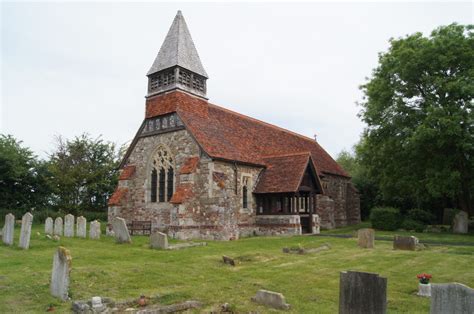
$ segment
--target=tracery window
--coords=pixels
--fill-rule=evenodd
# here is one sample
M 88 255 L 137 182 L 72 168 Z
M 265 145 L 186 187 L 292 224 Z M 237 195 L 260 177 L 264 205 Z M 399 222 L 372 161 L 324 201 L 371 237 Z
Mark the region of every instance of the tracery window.
M 165 147 L 160 147 L 155 154 L 152 159 L 151 179 L 150 186 L 151 191 L 150 196 L 150 202 L 169 202 L 174 192 L 174 160 L 169 151 Z

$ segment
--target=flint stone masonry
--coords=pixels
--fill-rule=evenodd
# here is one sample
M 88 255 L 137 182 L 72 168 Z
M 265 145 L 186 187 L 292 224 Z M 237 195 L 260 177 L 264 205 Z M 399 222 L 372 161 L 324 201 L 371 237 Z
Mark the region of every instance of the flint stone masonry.
M 45 234 L 52 235 L 53 235 L 53 219 L 51 217 L 47 217 L 45 221 Z
M 459 211 L 455 216 L 453 222 L 453 233 L 457 233 L 464 234 L 468 233 L 468 214 L 464 211 Z
M 33 218 L 33 215 L 29 213 L 26 213 L 22 218 L 21 230 L 20 235 L 19 247 L 23 248 L 24 249 L 28 249 L 29 247 L 31 234 L 31 230 Z
M 74 237 L 74 216 L 70 214 L 69 214 L 65 216 L 64 225 L 64 236 L 67 237 Z
M 3 233 L 2 237 L 3 241 L 6 245 L 13 245 L 14 232 L 15 218 L 11 213 L 10 213 L 5 216 L 5 223 L 3 229 Z
M 2 237 L 3 241 L 6 245 L 13 245 L 14 232 L 15 218 L 13 214 L 10 213 L 5 216 L 5 223 L 3 229 L 3 233 Z
M 115 238 L 117 243 L 132 243 L 131 239 L 126 223 L 125 219 L 119 217 L 115 217 L 112 221 L 112 226 L 115 234 Z
M 81 216 L 77 218 L 77 225 L 76 236 L 82 238 L 86 238 L 86 233 L 87 219 L 82 216 Z
M 261 290 L 257 291 L 256 296 L 252 298 L 252 301 L 270 307 L 277 309 L 286 310 L 290 309 L 290 305 L 286 303 L 285 298 L 281 293 L 269 291 L 267 290 Z
M 248 209 L 242 209 L 242 174 L 248 175 L 253 189 L 263 168 L 229 163 L 213 160 L 201 154 L 199 146 L 189 132 L 185 129 L 150 136 L 137 138 L 137 141 L 125 164 L 136 166 L 136 170 L 132 177 L 119 181 L 118 187 L 129 189 L 119 204 L 110 205 L 108 209 L 108 223 L 111 223 L 114 217 L 124 218 L 127 222 L 136 221 L 152 221 L 152 233 L 156 231 L 165 232 L 171 237 L 183 240 L 198 239 L 226 240 L 255 235 L 301 235 L 300 215 L 282 215 L 282 223 L 276 222 L 272 224 L 269 220 L 279 220 L 275 218 L 256 214 L 257 208 L 256 197 L 249 192 Z M 176 164 L 175 173 L 177 174 L 188 158 L 200 156 L 198 165 L 194 173 L 176 176 L 176 189 L 186 183 L 191 196 L 178 205 L 167 202 L 151 203 L 150 198 L 148 165 L 145 164 L 160 146 L 167 147 Z M 343 225 L 345 218 L 352 223 L 360 222 L 357 193 L 347 188 L 351 179 L 326 175 L 329 196 L 317 194 L 316 211 L 320 219 L 319 227 L 328 229 L 336 227 L 334 208 L 338 209 L 337 223 Z M 346 214 L 346 201 L 341 191 L 346 191 L 346 198 L 354 198 Z M 213 178 L 213 173 L 223 174 L 221 182 L 216 182 Z M 317 233 L 317 223 L 313 222 L 313 233 Z
M 62 236 L 63 234 L 63 219 L 61 217 L 57 217 L 54 222 L 54 235 Z
M 367 228 L 358 230 L 358 246 L 362 248 L 374 248 L 374 245 L 375 233 L 374 229 Z
M 90 222 L 90 226 L 89 237 L 91 239 L 100 239 L 101 233 L 101 224 L 97 220 Z
M 467 314 L 474 313 L 474 289 L 459 283 L 448 283 L 446 284 L 432 284 L 431 291 L 431 305 L 430 314 Z
M 70 278 L 70 274 L 72 263 L 72 258 L 69 251 L 65 248 L 60 246 L 56 252 L 54 256 L 53 261 L 52 273 L 51 278 L 50 291 L 53 296 L 61 299 L 62 300 L 68 300 L 68 293 Z
M 362 272 L 349 271 L 340 273 L 339 314 L 375 314 L 386 313 L 387 303 L 387 279 L 379 276 L 378 274 Z
M 168 249 L 168 238 L 166 234 L 159 232 L 155 232 L 157 233 L 153 233 L 150 237 L 150 247 L 154 249 L 158 248 L 159 249 Z
M 407 237 L 395 235 L 394 238 L 393 245 L 393 249 L 406 250 L 408 250 L 415 251 L 419 242 L 418 238 L 411 236 Z

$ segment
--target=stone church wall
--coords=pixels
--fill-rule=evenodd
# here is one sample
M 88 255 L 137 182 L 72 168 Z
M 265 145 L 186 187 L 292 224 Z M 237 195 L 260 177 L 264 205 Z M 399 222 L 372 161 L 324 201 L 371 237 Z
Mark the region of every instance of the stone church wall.
M 297 220 L 271 226 L 256 222 L 264 218 L 256 215 L 256 199 L 251 192 L 257 183 L 259 175 L 263 168 L 210 159 L 200 148 L 188 131 L 184 129 L 177 131 L 139 138 L 127 161 L 126 165 L 136 165 L 136 172 L 126 180 L 120 180 L 118 188 L 126 189 L 126 194 L 121 200 L 120 205 L 109 206 L 109 221 L 115 216 L 120 216 L 128 222 L 135 221 L 152 221 L 152 230 L 163 231 L 176 238 L 183 239 L 195 238 L 229 240 L 252 235 L 291 234 L 301 234 L 301 228 Z M 326 175 L 322 180 L 327 195 L 317 195 L 317 214 L 321 217 L 321 227 L 328 229 L 360 222 L 359 197 L 348 178 Z M 151 159 L 159 145 L 166 147 L 174 158 L 175 180 L 175 191 L 182 185 L 187 185 L 190 195 L 179 204 L 150 202 L 150 187 Z M 180 169 L 189 157 L 200 157 L 197 167 L 191 174 L 180 174 Z M 248 208 L 243 208 L 242 196 L 244 181 L 248 185 Z M 287 220 L 292 217 L 282 217 Z

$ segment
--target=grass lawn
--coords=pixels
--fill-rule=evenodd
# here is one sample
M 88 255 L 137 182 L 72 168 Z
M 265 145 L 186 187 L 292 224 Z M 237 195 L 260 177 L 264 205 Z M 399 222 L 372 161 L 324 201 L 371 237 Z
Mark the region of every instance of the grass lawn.
M 278 312 L 255 304 L 250 299 L 259 288 L 282 292 L 292 307 L 289 313 L 338 313 L 339 273 L 344 270 L 356 270 L 374 272 L 388 278 L 388 313 L 429 313 L 429 299 L 416 297 L 417 285 L 416 274 L 423 272 L 432 273 L 434 283 L 449 282 L 458 282 L 474 287 L 474 247 L 458 247 L 436 246 L 417 252 L 392 250 L 392 242 L 376 241 L 376 249 L 358 249 L 355 238 L 348 239 L 307 236 L 285 237 L 256 237 L 227 242 L 208 241 L 208 246 L 175 251 L 152 250 L 148 248 L 148 237 L 135 236 L 131 245 L 118 245 L 108 236 L 98 240 L 61 238 L 60 243 L 44 238 L 43 226 L 35 225 L 33 229 L 30 249 L 26 251 L 0 245 L 0 313 L 44 312 L 50 303 L 56 304 L 56 312 L 69 312 L 72 302 L 60 302 L 49 296 L 49 283 L 53 255 L 59 244 L 69 249 L 73 258 L 70 289 L 73 299 L 88 299 L 96 295 L 111 297 L 118 301 L 137 297 L 143 294 L 149 296 L 159 294 L 164 304 L 192 299 L 202 301 L 205 305 L 203 312 L 217 310 L 221 304 L 227 302 L 233 305 L 239 313 L 253 311 L 263 313 Z M 314 246 L 329 242 L 333 249 L 310 255 L 283 254 L 281 249 L 286 246 Z M 235 268 L 221 263 L 222 255 L 241 258 L 243 262 Z M 463 241 L 474 242 L 474 236 L 461 236 Z M 16 227 L 15 246 L 18 242 L 19 227 Z

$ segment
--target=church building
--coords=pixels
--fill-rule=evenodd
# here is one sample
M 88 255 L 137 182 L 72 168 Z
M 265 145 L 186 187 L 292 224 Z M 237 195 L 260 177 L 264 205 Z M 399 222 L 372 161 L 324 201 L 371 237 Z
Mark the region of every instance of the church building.
M 160 231 L 178 239 L 190 239 L 194 238 L 227 240 L 254 235 L 293 235 L 318 232 L 320 226 L 326 229 L 360 223 L 359 195 L 349 176 L 335 160 L 313 139 L 215 105 L 208 101 L 206 83 L 208 76 L 202 64 L 182 14 L 178 11 L 161 48 L 148 73 L 148 90 L 145 103 L 145 116 L 120 165 L 119 183 L 109 202 L 108 216 L 109 222 L 116 216 L 123 218 L 128 222 L 150 222 L 152 231 Z

